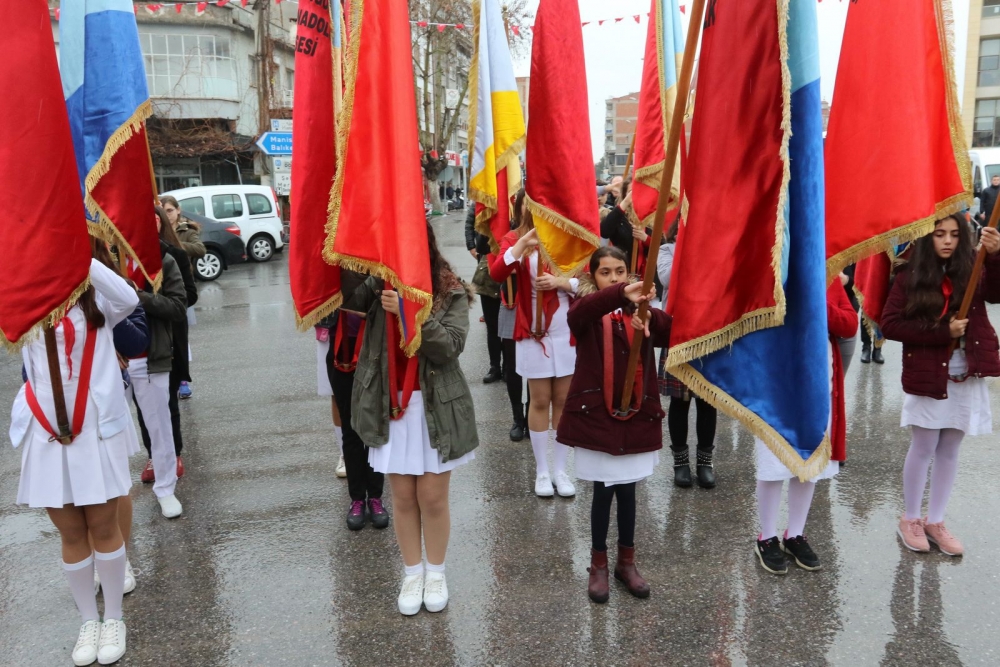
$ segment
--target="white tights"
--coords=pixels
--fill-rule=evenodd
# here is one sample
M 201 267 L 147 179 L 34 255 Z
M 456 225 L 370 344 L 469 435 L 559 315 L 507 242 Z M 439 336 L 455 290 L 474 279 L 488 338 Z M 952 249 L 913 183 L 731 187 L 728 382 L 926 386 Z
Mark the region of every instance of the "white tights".
M 947 503 L 950 497 L 957 473 L 959 448 L 965 433 L 955 429 L 928 429 L 912 425 L 912 441 L 903 466 L 903 489 L 906 520 L 920 519 L 923 498 L 932 458 L 934 462 L 930 485 L 930 495 L 928 505 L 928 523 L 939 523 L 943 521 Z
M 757 481 L 757 497 L 761 531 L 759 540 L 767 540 L 777 536 L 777 526 L 783 485 L 784 481 Z M 788 524 L 786 537 L 795 537 L 802 535 L 811 505 L 816 484 L 812 482 L 802 482 L 794 478 L 789 480 L 788 497 Z

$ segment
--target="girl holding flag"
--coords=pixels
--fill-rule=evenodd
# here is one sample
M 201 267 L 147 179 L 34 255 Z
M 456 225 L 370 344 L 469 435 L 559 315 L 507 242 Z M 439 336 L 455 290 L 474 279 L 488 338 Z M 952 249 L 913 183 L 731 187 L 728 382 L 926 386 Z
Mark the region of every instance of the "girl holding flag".
M 550 424 L 558 425 L 569 388 L 576 360 L 576 353 L 567 319 L 570 303 L 579 281 L 555 276 L 545 267 L 539 272 L 540 255 L 532 214 L 522 205 L 519 227 L 503 237 L 498 254 L 490 267 L 491 277 L 500 284 L 516 271 L 518 301 L 514 331 L 517 375 L 528 379 L 529 394 L 528 429 L 536 464 L 535 494 L 540 497 L 552 497 L 556 491 L 563 497 L 575 496 L 575 488 L 566 472 L 570 447 L 559 442 L 553 430 L 554 473 L 550 474 L 547 453 L 550 437 Z M 534 322 L 539 298 L 541 301 L 542 322 Z
M 957 473 L 959 447 L 965 435 L 992 434 L 992 419 L 988 389 L 984 378 L 1000 376 L 1000 356 L 997 335 L 987 316 L 986 302 L 1000 303 L 1000 233 L 990 227 L 983 230 L 981 243 L 988 253 L 984 273 L 975 290 L 967 319 L 958 319 L 957 315 L 971 277 L 975 256 L 972 229 L 960 213 L 938 221 L 932 234 L 915 241 L 912 252 L 894 283 L 882 315 L 881 327 L 887 339 L 903 342 L 902 386 L 905 392 L 901 426 L 911 426 L 911 445 L 903 467 L 903 491 L 905 511 L 897 531 L 905 546 L 912 551 L 928 552 L 932 542 L 947 556 L 962 556 L 964 548 L 945 526 L 944 515 Z M 921 517 L 921 507 L 932 460 L 928 515 Z
M 125 655 L 126 635 L 121 611 L 126 575 L 125 543 L 118 522 L 118 499 L 128 495 L 132 483 L 127 456 L 135 441 L 111 329 L 133 312 L 139 302 L 135 289 L 95 259 L 90 266 L 91 285 L 55 327 L 58 361 L 73 434 L 68 443 L 61 440 L 52 427 L 57 423 L 45 341 L 40 337 L 24 347 L 22 354 L 27 378 L 12 406 L 10 435 L 14 447 L 22 447 L 22 463 L 17 503 L 46 509 L 61 538 L 64 572 L 83 622 L 72 656 L 75 665 L 111 664 Z M 96 602 L 95 569 L 103 585 L 105 606 L 104 623 L 100 621 Z
M 654 350 L 668 345 L 671 319 L 662 309 L 649 309 L 645 323 L 635 316 L 635 305 L 655 298 L 655 289 L 643 296 L 641 283 L 628 284 L 626 255 L 615 247 L 602 247 L 593 253 L 589 264 L 591 278 L 583 278 L 579 291 L 588 293 L 572 303 L 567 320 L 581 350 L 564 412 L 559 423 L 559 439 L 576 448 L 576 470 L 578 478 L 594 482 L 594 493 L 591 511 L 592 561 L 589 570 L 588 594 L 594 602 L 605 603 L 609 596 L 607 541 L 612 500 L 617 496 L 618 554 L 614 575 L 635 597 L 648 598 L 651 589 L 635 567 L 634 539 L 636 507 L 636 483 L 652 474 L 662 447 L 662 422 L 664 415 L 659 401 Z M 623 390 L 627 356 L 633 336 L 644 336 L 642 360 L 636 375 L 633 409 L 630 415 L 619 415 L 615 405 Z
M 415 615 L 423 604 L 430 612 L 441 612 L 449 602 L 445 576 L 445 558 L 450 532 L 448 497 L 451 470 L 473 459 L 478 442 L 473 402 L 459 359 L 469 331 L 469 311 L 473 296 L 439 252 L 431 225 L 427 226 L 433 297 L 432 312 L 422 326 L 419 350 L 413 358 L 407 358 L 396 341 L 398 332 L 395 320 L 400 316 L 400 295 L 377 278 L 369 277 L 347 300 L 342 308 L 367 314 L 351 404 L 352 427 L 370 449 L 369 460 L 375 472 L 388 475 L 393 496 L 394 526 L 405 569 L 397 607 L 403 615 Z M 421 538 L 427 555 L 426 567 L 422 559 Z M 394 316 L 387 325 L 387 313 Z

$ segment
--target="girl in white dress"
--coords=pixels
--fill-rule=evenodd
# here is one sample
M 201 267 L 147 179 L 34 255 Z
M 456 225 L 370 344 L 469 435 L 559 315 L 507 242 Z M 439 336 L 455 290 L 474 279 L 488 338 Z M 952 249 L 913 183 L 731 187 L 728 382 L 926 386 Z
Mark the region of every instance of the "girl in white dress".
M 556 491 L 563 497 L 575 496 L 575 488 L 565 470 L 571 448 L 559 442 L 551 428 L 558 425 L 569 388 L 576 361 L 576 352 L 566 319 L 570 304 L 578 286 L 578 280 L 555 276 L 544 266 L 540 276 L 538 243 L 531 213 L 523 206 L 518 213 L 521 225 L 502 239 L 499 252 L 491 267 L 491 278 L 501 283 L 516 270 L 518 290 L 518 306 L 514 335 L 516 343 L 516 369 L 518 374 L 528 380 L 529 394 L 528 429 L 536 464 L 535 494 L 541 497 L 552 497 Z M 553 473 L 549 471 L 548 454 L 550 435 L 553 441 Z M 543 322 L 535 322 L 538 298 L 542 299 Z
M 884 309 L 881 324 L 885 338 L 903 342 L 902 383 L 905 395 L 900 426 L 911 428 L 912 441 L 903 468 L 904 514 L 896 531 L 908 549 L 926 553 L 933 542 L 945 555 L 960 556 L 965 552 L 962 543 L 944 526 L 944 515 L 957 474 L 959 450 L 963 437 L 990 434 L 993 426 L 986 377 L 1000 376 L 1000 358 L 997 335 L 987 316 L 986 302 L 1000 303 L 1000 233 L 991 228 L 983 229 L 981 242 L 987 253 L 984 272 L 976 288 L 966 319 L 956 317 L 969 283 L 975 256 L 973 230 L 960 214 L 938 221 L 932 234 L 914 242 L 904 269 L 897 275 Z M 922 516 L 922 503 L 933 458 L 927 516 Z
M 126 554 L 117 518 L 119 497 L 128 495 L 131 483 L 127 451 L 135 438 L 111 330 L 139 304 L 135 289 L 95 259 L 90 268 L 91 286 L 54 329 L 63 391 L 74 436 L 68 445 L 54 439 L 57 424 L 45 342 L 40 338 L 25 346 L 22 353 L 27 380 L 16 397 L 12 409 L 10 435 L 14 447 L 23 450 L 17 502 L 35 508 L 46 508 L 62 539 L 63 568 L 83 623 L 72 655 L 75 665 L 110 664 L 121 658 L 126 649 L 125 626 L 122 620 L 122 601 L 126 570 Z M 104 587 L 105 611 L 103 624 L 99 621 L 94 584 L 95 567 Z M 88 531 L 94 543 L 93 552 L 88 541 Z

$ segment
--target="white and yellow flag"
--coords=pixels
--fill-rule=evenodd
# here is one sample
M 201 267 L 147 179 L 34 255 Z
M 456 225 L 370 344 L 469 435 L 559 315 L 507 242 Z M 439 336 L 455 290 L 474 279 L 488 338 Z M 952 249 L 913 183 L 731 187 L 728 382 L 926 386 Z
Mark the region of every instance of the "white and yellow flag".
M 471 135 L 473 139 L 469 196 L 476 204 L 476 229 L 490 238 L 495 250 L 500 240 L 509 230 L 510 211 L 509 196 L 520 188 L 521 178 L 519 156 L 525 145 L 526 130 L 499 0 L 473 0 L 474 36 L 475 47 L 470 77 L 472 106 L 470 113 L 473 125 Z

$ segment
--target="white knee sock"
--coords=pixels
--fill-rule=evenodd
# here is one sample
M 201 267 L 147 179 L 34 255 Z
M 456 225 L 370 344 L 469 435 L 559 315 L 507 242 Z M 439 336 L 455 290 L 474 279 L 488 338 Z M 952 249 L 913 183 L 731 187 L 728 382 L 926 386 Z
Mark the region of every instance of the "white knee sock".
M 536 474 L 538 476 L 549 473 L 547 452 L 548 448 L 548 431 L 538 432 L 529 430 L 529 435 L 536 463 Z
M 94 587 L 94 559 L 92 555 L 82 561 L 72 564 L 63 562 L 64 573 L 70 587 L 72 595 L 83 622 L 95 620 L 100 620 Z
M 555 430 L 550 430 L 553 444 L 553 466 L 556 473 L 565 472 L 566 465 L 571 448 L 557 441 Z
M 957 473 L 959 449 L 964 436 L 964 432 L 954 429 L 942 429 L 937 447 L 935 451 L 930 486 L 930 492 L 928 506 L 928 523 L 936 524 L 944 521 L 944 515 L 954 484 Z
M 801 482 L 797 479 L 791 479 L 789 483 L 788 496 L 788 526 L 785 537 L 796 537 L 802 535 L 811 505 L 816 484 L 812 482 Z
M 100 577 L 105 605 L 104 620 L 122 620 L 122 603 L 126 570 L 126 551 L 123 544 L 119 549 L 111 553 L 94 552 L 95 564 Z
M 425 568 L 427 572 L 432 573 L 437 573 L 444 574 L 445 570 L 445 564 L 443 561 L 441 564 L 437 565 L 427 562 Z
M 404 566 L 404 576 L 411 576 L 420 575 L 424 573 L 424 564 L 422 560 L 421 562 L 415 565 L 411 566 Z
M 757 495 L 758 510 L 760 522 L 760 531 L 759 540 L 767 540 L 777 536 L 777 526 L 783 482 L 779 481 L 762 481 L 758 480 L 756 489 Z
M 336 441 L 342 457 L 343 454 L 343 439 L 342 426 L 334 426 Z

